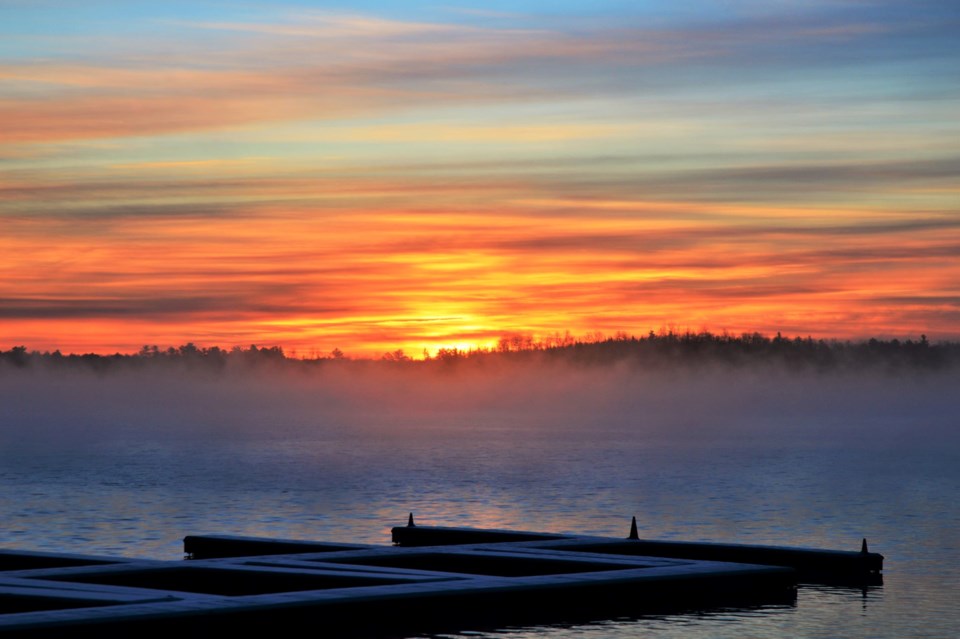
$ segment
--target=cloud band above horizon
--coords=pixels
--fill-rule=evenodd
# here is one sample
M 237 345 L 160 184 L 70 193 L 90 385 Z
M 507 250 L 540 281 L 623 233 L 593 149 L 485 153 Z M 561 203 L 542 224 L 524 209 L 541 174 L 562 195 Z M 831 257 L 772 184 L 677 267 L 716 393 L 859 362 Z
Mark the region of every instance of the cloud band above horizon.
M 960 119 L 958 8 L 946 2 L 825 2 L 761 6 L 751 2 L 703 3 L 698 18 L 597 5 L 591 13 L 530 3 L 513 13 L 412 9 L 405 15 L 369 2 L 362 13 L 324 10 L 299 2 L 280 12 L 267 6 L 232 11 L 218 3 L 153 5 L 109 3 L 110 15 L 64 5 L 59 18 L 21 4 L 2 7 L 0 61 L 0 333 L 7 342 L 67 351 L 134 351 L 144 344 L 280 344 L 305 354 L 338 348 L 357 354 L 491 344 L 504 332 L 644 332 L 661 326 L 843 337 L 915 335 L 960 338 Z

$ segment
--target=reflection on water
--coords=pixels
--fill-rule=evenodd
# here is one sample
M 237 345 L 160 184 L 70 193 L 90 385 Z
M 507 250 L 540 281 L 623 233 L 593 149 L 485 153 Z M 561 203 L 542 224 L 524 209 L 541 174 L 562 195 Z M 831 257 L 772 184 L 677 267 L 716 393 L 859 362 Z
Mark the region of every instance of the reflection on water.
M 216 382 L 144 389 L 140 383 L 119 389 L 97 387 L 96 402 L 79 382 L 55 402 L 43 402 L 26 390 L 0 386 L 0 542 L 5 547 L 163 558 L 180 557 L 185 534 L 221 533 L 387 544 L 390 526 L 404 523 L 410 510 L 424 524 L 465 525 L 626 536 L 632 514 L 637 516 L 641 537 L 779 544 L 858 550 L 862 536 L 886 558 L 883 586 L 864 588 L 803 585 L 794 605 L 704 611 L 548 627 L 503 629 L 470 636 L 571 637 L 852 637 L 856 638 L 947 637 L 960 635 L 960 606 L 957 602 L 960 456 L 952 401 L 945 389 L 893 380 L 838 392 L 836 379 L 786 388 L 778 381 L 730 385 L 712 399 L 703 380 L 690 387 L 638 379 L 600 395 L 602 384 L 574 379 L 525 389 L 528 401 L 509 384 L 471 395 L 450 390 L 433 404 L 425 391 L 410 390 L 338 401 L 308 385 L 264 391 Z M 402 407 L 393 400 L 413 394 Z
M 532 626 L 510 626 L 489 630 L 472 630 L 461 633 L 441 633 L 422 635 L 426 637 L 521 637 L 540 638 L 547 637 L 559 639 L 565 637 L 626 637 L 647 636 L 649 632 L 659 629 L 676 631 L 678 637 L 696 636 L 688 633 L 700 623 L 714 621 L 722 626 L 784 614 L 796 606 L 792 604 L 770 604 L 747 607 L 719 607 L 708 610 L 687 609 L 668 614 L 655 614 L 633 617 L 619 617 L 608 619 L 547 624 Z M 675 636 L 658 632 L 655 636 Z
M 790 604 L 772 604 L 749 607 L 719 608 L 707 610 L 689 610 L 676 613 L 601 620 L 586 622 L 503 628 L 487 631 L 432 635 L 439 637 L 504 637 L 542 639 L 625 637 L 687 638 L 692 637 L 763 637 L 892 636 L 864 627 L 860 621 L 865 618 L 866 605 L 876 605 L 879 588 L 857 589 L 807 585 L 799 590 L 797 601 Z M 930 633 L 910 636 L 935 636 Z

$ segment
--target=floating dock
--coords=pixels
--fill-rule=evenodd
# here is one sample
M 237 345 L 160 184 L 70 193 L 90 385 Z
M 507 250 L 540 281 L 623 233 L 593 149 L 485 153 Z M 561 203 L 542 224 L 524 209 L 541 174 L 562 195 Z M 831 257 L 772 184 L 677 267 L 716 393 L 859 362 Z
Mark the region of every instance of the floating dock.
M 882 556 L 865 551 L 851 552 L 739 545 L 641 541 L 632 529 L 628 539 L 517 531 L 415 526 L 411 516 L 407 526 L 392 529 L 394 546 L 348 544 L 209 535 L 185 537 L 184 549 L 190 561 L 160 561 L 50 553 L 0 551 L 0 636 L 42 637 L 81 632 L 102 637 L 120 637 L 147 630 L 178 633 L 181 637 L 206 636 L 212 632 L 247 630 L 286 631 L 306 622 L 324 634 L 338 636 L 377 636 L 607 618 L 670 610 L 703 610 L 716 605 L 750 605 L 793 602 L 799 581 L 814 575 L 851 580 L 876 580 L 882 568 Z

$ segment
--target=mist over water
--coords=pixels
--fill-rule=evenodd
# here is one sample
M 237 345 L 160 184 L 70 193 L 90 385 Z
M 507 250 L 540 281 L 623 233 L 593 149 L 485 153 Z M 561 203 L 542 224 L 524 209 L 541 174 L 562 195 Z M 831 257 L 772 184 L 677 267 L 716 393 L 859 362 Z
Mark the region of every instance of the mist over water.
M 533 435 L 563 436 L 623 432 L 641 441 L 668 441 L 677 445 L 747 443 L 757 438 L 796 445 L 888 444 L 923 445 L 959 440 L 956 418 L 958 370 L 897 375 L 878 372 L 794 372 L 768 364 L 755 369 L 719 367 L 640 370 L 623 366 L 581 366 L 536 363 L 430 368 L 376 366 L 330 366 L 309 370 L 285 370 L 281 367 L 239 368 L 224 371 L 148 368 L 96 374 L 80 370 L 0 370 L 1 438 L 6 445 L 81 446 L 121 438 L 211 444 L 229 440 L 330 437 L 351 439 L 414 438 L 424 434 L 475 437 L 478 433 L 508 431 Z
M 778 626 L 794 628 L 793 636 L 831 636 L 830 629 L 855 637 L 948 636 L 960 627 L 960 611 L 950 595 L 960 562 L 955 532 L 960 524 L 960 440 L 957 370 L 896 375 L 872 371 L 815 373 L 772 366 L 639 369 L 616 365 L 584 366 L 524 362 L 478 366 L 433 367 L 374 365 L 232 368 L 220 371 L 154 367 L 97 373 L 65 369 L 0 370 L 0 541 L 6 547 L 176 558 L 185 534 L 217 533 L 387 543 L 389 526 L 403 523 L 411 510 L 422 523 L 569 531 L 621 536 L 635 513 L 642 537 L 721 540 L 858 549 L 861 536 L 887 557 L 884 586 L 865 594 L 803 589 L 795 608 L 678 620 L 649 619 L 571 629 L 537 629 L 533 637 L 581 632 L 598 636 L 674 636 L 682 626 L 687 637 L 773 635 Z

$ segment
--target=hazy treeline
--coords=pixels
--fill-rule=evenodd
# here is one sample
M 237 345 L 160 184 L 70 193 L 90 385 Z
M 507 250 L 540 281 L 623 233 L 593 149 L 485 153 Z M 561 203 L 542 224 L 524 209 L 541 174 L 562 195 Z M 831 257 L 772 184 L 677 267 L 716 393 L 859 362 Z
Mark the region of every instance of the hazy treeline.
M 848 341 L 776 336 L 770 337 L 757 333 L 735 335 L 698 332 L 651 331 L 648 335 L 637 337 L 621 332 L 609 338 L 598 333 L 577 339 L 567 333 L 540 340 L 526 334 L 504 335 L 495 347 L 466 350 L 442 347 L 432 356 L 425 351 L 422 359 L 413 359 L 401 350 L 385 353 L 380 359 L 350 358 L 337 348 L 321 357 L 303 358 L 287 356 L 281 346 L 222 349 L 216 346 L 200 348 L 191 342 L 178 347 L 143 346 L 136 354 L 63 354 L 58 351 L 40 352 L 20 345 L 0 353 L 0 367 L 29 368 L 78 368 L 105 372 L 117 369 L 156 367 L 184 367 L 215 370 L 220 369 L 271 366 L 298 368 L 330 365 L 348 366 L 431 367 L 435 366 L 500 364 L 515 362 L 584 365 L 624 364 L 644 368 L 681 365 L 724 365 L 743 367 L 760 364 L 779 364 L 792 368 L 816 370 L 873 369 L 884 370 L 952 368 L 960 362 L 960 342 L 930 343 L 924 334 L 919 340 L 905 339 Z
M 681 364 L 693 366 L 716 364 L 746 367 L 759 364 L 780 364 L 795 368 L 819 370 L 866 368 L 879 369 L 923 368 L 932 369 L 951 367 L 960 363 L 960 343 L 948 342 L 930 343 L 924 334 L 917 340 L 881 340 L 873 338 L 860 341 L 845 341 L 781 336 L 770 337 L 757 333 L 731 335 L 706 332 L 665 332 L 651 333 L 640 338 L 620 333 L 613 337 L 589 341 L 576 341 L 559 345 L 534 344 L 517 348 L 515 337 L 505 349 L 502 339 L 493 355 L 521 358 L 540 351 L 548 358 L 576 363 L 599 364 L 611 362 L 623 362 L 649 367 Z
M 140 368 L 151 366 L 187 365 L 192 367 L 216 369 L 224 368 L 230 363 L 252 366 L 269 363 L 275 364 L 296 361 L 286 357 L 281 347 L 258 348 L 255 344 L 247 349 L 236 347 L 227 351 L 216 346 L 204 348 L 189 343 L 175 348 L 161 349 L 157 346 L 144 346 L 138 353 L 102 355 L 94 353 L 65 355 L 58 350 L 52 352 L 31 350 L 24 346 L 17 346 L 7 351 L 0 351 L 0 364 L 20 368 L 42 367 L 46 368 L 85 369 L 104 372 L 115 369 Z

